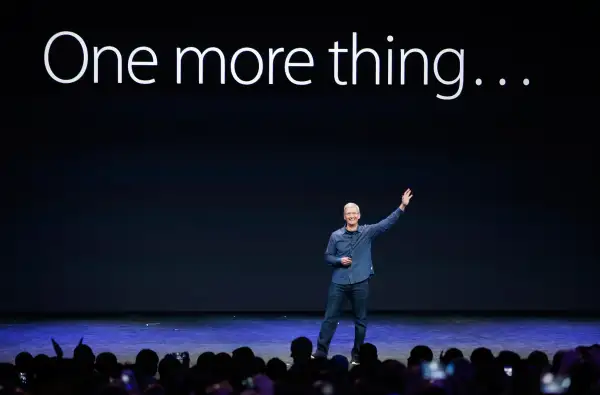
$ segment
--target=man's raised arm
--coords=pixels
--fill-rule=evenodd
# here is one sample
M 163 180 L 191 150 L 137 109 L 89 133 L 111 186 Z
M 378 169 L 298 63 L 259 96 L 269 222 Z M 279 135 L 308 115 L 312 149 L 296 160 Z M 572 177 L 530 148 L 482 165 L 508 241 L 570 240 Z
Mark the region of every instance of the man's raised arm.
M 388 216 L 379 222 L 371 225 L 369 230 L 372 237 L 377 236 L 389 230 L 397 221 L 400 217 L 404 211 L 400 208 L 398 208 Z
M 376 224 L 371 225 L 369 231 L 372 237 L 378 236 L 380 234 L 390 229 L 397 221 L 404 212 L 412 197 L 412 193 L 410 189 L 407 189 L 404 193 L 402 197 L 402 201 L 399 207 L 386 218 L 382 220 Z

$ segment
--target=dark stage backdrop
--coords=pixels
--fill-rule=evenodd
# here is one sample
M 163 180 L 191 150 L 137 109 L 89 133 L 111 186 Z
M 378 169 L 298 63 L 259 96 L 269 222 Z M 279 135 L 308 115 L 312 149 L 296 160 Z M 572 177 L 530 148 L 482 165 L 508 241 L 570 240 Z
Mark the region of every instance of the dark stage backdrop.
M 11 96 L 21 108 L 5 146 L 5 239 L 0 306 L 1 312 L 234 311 L 322 311 L 331 274 L 322 257 L 331 231 L 343 226 L 342 207 L 350 201 L 360 204 L 363 224 L 381 220 L 399 206 L 404 189 L 411 188 L 415 196 L 399 223 L 373 244 L 375 272 L 370 303 L 372 310 L 590 310 L 599 308 L 593 285 L 600 274 L 591 234 L 597 222 L 593 137 L 583 134 L 591 129 L 572 114 L 592 110 L 587 98 L 568 87 L 583 79 L 581 71 L 557 77 L 548 49 L 556 45 L 557 33 L 512 37 L 385 30 L 374 32 L 359 25 L 325 33 L 286 33 L 280 25 L 264 33 L 212 31 L 176 33 L 156 30 L 74 29 L 89 46 L 89 66 L 81 81 L 65 86 L 52 80 L 44 68 L 44 46 L 53 34 L 68 27 L 58 25 L 35 33 L 36 42 L 29 47 L 32 90 Z M 206 57 L 206 84 L 198 85 L 198 61 L 191 57 L 183 63 L 183 84 L 175 84 L 175 47 L 220 47 L 228 57 L 238 48 L 250 45 L 266 55 L 268 48 L 305 46 L 314 54 L 314 67 L 294 71 L 299 79 L 314 78 L 310 86 L 295 86 L 285 80 L 282 58 L 275 66 L 275 85 L 239 86 L 228 71 L 226 85 L 218 85 L 218 61 Z M 376 48 L 384 58 L 386 49 L 420 48 L 428 54 L 429 86 L 423 86 L 423 60 L 417 55 L 406 64 L 406 85 L 386 86 L 387 66 L 382 59 L 382 86 L 375 86 L 373 65 L 368 53 L 359 60 L 358 86 L 335 86 L 332 59 L 327 50 L 336 41 L 351 49 L 353 31 L 359 31 L 360 47 Z M 435 94 L 453 95 L 458 84 L 444 86 L 434 77 L 434 57 L 444 48 L 464 49 L 464 87 L 456 100 L 439 100 Z M 63 78 L 73 78 L 81 64 L 81 49 L 75 40 L 63 37 L 57 41 L 50 58 L 54 71 Z M 157 83 L 145 87 L 130 81 L 126 58 L 135 47 L 148 46 L 156 50 L 159 66 L 137 73 L 140 78 L 156 77 Z M 123 84 L 116 84 L 115 54 L 105 53 L 99 63 L 99 84 L 93 84 L 93 46 L 113 45 L 123 53 Z M 450 80 L 458 75 L 459 61 L 450 55 L 440 62 L 442 77 Z M 247 80 L 257 70 L 251 54 L 239 66 Z M 343 59 L 340 74 L 349 79 L 351 59 Z

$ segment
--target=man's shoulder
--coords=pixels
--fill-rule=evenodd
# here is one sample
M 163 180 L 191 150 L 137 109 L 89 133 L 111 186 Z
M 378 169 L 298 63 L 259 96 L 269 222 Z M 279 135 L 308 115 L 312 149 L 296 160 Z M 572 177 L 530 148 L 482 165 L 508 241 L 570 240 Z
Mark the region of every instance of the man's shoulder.
M 345 230 L 343 226 L 342 228 L 337 229 L 332 232 L 331 236 L 334 237 L 340 236 L 344 234 Z

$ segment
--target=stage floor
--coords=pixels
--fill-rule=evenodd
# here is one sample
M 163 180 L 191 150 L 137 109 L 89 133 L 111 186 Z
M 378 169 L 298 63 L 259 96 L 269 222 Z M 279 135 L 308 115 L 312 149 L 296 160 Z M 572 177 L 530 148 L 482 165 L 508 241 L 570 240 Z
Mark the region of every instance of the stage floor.
M 66 355 L 70 355 L 81 337 L 97 353 L 111 351 L 122 361 L 133 361 L 138 351 L 143 348 L 150 348 L 158 352 L 160 356 L 170 352 L 189 351 L 193 361 L 203 351 L 229 352 L 240 346 L 250 346 L 256 354 L 264 358 L 278 357 L 289 363 L 290 341 L 299 336 L 305 336 L 315 342 L 320 326 L 321 317 L 243 317 L 222 315 L 209 318 L 178 318 L 134 317 L 127 319 L 70 320 L 13 322 L 0 322 L 0 362 L 13 361 L 18 352 L 27 351 L 35 355 L 39 353 L 53 355 L 51 340 L 53 336 L 61 345 Z M 523 356 L 536 349 L 552 353 L 557 350 L 600 342 L 600 321 L 579 320 L 504 318 L 410 317 L 372 316 L 368 330 L 367 341 L 377 345 L 381 359 L 394 358 L 405 361 L 412 347 L 418 344 L 429 345 L 437 355 L 443 348 L 456 347 L 461 349 L 468 355 L 475 348 L 482 346 L 490 348 L 495 352 L 505 349 L 515 350 Z M 329 355 L 340 354 L 349 355 L 353 340 L 354 328 L 350 319 L 343 319 L 340 323 Z

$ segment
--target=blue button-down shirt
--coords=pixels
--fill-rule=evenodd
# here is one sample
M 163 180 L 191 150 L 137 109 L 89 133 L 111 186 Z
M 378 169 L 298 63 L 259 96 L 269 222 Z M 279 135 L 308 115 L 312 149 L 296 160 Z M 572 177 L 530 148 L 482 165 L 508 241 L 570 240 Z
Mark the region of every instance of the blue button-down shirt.
M 333 267 L 332 282 L 339 284 L 353 284 L 361 282 L 371 277 L 374 273 L 371 254 L 371 247 L 373 239 L 384 232 L 388 230 L 396 223 L 403 211 L 399 207 L 390 215 L 376 224 L 366 225 L 359 225 L 356 231 L 348 231 L 345 226 L 337 230 L 332 233 L 325 253 L 325 259 L 328 264 Z M 353 260 L 350 266 L 343 266 L 340 259 L 347 256 Z

